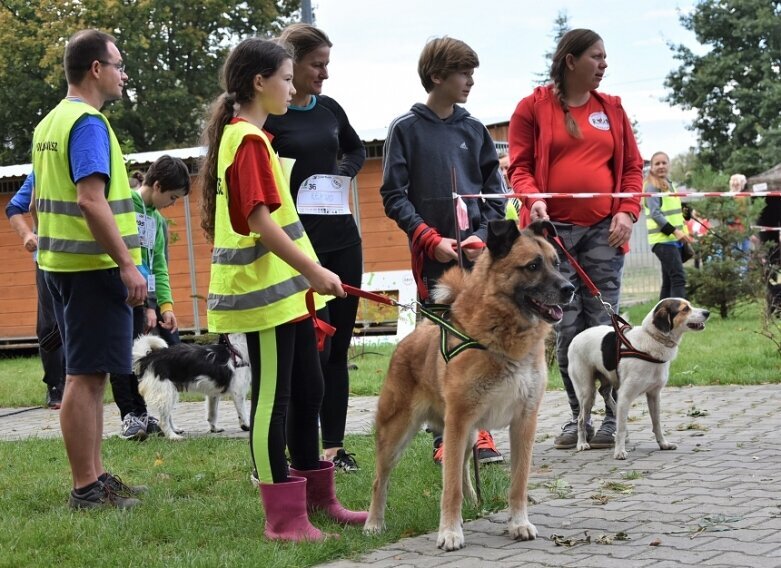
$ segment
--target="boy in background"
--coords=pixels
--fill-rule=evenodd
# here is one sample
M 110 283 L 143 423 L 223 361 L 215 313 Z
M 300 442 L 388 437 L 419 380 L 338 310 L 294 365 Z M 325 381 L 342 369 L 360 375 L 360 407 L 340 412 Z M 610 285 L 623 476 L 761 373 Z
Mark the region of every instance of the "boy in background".
M 462 257 L 460 261 L 467 270 L 482 252 L 481 245 L 486 241 L 488 221 L 504 219 L 505 200 L 463 199 L 459 206 L 465 209 L 466 223 L 460 221 L 457 235 L 452 195 L 454 191 L 462 195 L 504 192 L 495 145 L 484 125 L 457 104 L 465 103 L 474 84 L 473 73 L 479 62 L 477 55 L 465 42 L 448 37 L 431 39 L 422 50 L 417 71 L 428 96 L 425 104 L 417 103 L 409 111 L 392 122 L 384 145 L 383 183 L 380 190 L 386 214 L 407 234 L 410 242 L 413 271 L 421 302 L 429 301 L 430 293 L 438 278 L 449 268 L 458 264 L 457 239 L 461 242 Z M 478 458 L 481 463 L 502 462 L 503 458 L 497 449 L 489 432 L 480 431 L 477 442 Z M 441 434 L 434 432 L 434 462 L 441 464 L 443 449 Z

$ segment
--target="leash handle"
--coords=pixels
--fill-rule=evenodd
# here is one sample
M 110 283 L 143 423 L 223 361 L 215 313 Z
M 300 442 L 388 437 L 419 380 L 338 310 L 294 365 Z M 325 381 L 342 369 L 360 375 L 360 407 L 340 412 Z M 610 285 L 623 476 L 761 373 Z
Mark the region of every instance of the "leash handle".
M 387 296 L 362 290 L 362 289 L 345 284 L 342 284 L 343 289 L 347 294 L 391 306 L 395 306 L 399 304 L 391 298 Z
M 330 337 L 335 334 L 336 328 L 323 320 L 322 320 L 317 317 L 314 301 L 314 289 L 310 288 L 306 293 L 305 298 L 307 310 L 312 320 L 315 331 L 318 351 L 324 351 L 326 337 Z

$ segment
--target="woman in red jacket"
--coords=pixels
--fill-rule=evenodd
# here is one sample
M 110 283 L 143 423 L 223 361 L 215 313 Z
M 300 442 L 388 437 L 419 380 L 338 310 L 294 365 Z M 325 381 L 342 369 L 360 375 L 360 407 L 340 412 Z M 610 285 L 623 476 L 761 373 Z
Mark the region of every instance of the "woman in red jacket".
M 568 249 L 599 289 L 603 298 L 617 313 L 624 259 L 633 225 L 640 213 L 640 198 L 613 198 L 612 193 L 639 192 L 642 188 L 642 161 L 630 123 L 619 98 L 596 91 L 607 67 L 605 47 L 599 35 L 588 29 L 573 29 L 562 37 L 552 60 L 550 85 L 536 88 L 532 94 L 521 100 L 512 116 L 509 127 L 510 181 L 515 192 L 524 194 L 539 193 L 600 193 L 606 196 L 584 199 L 560 198 L 526 198 L 522 209 L 521 226 L 537 220 L 551 220 Z M 592 297 L 563 255 L 561 270 L 577 288 L 573 302 L 565 307 L 564 318 L 558 327 L 557 359 L 573 415 L 554 442 L 555 448 L 566 449 L 575 447 L 577 439 L 578 400 L 567 372 L 569 344 L 577 333 L 595 325 L 610 324 L 609 317 L 599 300 Z M 613 445 L 615 418 L 609 408 L 596 435 L 589 421 L 588 430 L 591 448 L 607 448 Z M 602 392 L 604 397 L 613 396 L 611 392 Z

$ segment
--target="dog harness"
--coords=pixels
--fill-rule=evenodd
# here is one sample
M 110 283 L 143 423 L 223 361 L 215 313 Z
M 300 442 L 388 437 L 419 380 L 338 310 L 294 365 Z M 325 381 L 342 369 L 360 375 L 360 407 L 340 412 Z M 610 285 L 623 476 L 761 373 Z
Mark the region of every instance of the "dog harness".
M 620 385 L 619 366 L 620 360 L 625 357 L 632 358 L 637 358 L 651 363 L 662 364 L 667 362 L 656 358 L 645 352 L 639 350 L 634 347 L 625 335 L 632 327 L 629 323 L 619 316 L 615 314 L 610 314 L 615 335 L 615 371 Z
M 244 360 L 244 359 L 236 348 L 232 344 L 227 333 L 219 334 L 219 343 L 220 343 L 226 346 L 230 354 L 233 363 L 235 368 L 245 367 L 249 366 L 249 362 Z
M 440 351 L 447 364 L 451 359 L 465 350 L 472 348 L 485 350 L 487 348 L 481 344 L 453 326 L 447 319 L 451 308 L 451 305 L 441 304 L 431 304 L 427 308 L 420 307 L 421 314 L 428 319 L 440 327 Z M 462 341 L 448 351 L 448 334 L 452 335 Z

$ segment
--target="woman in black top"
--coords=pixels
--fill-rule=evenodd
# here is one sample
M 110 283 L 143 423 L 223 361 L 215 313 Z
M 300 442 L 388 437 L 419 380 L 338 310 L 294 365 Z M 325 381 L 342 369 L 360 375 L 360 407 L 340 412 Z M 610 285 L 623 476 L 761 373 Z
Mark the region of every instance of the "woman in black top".
M 324 32 L 308 24 L 292 24 L 282 32 L 281 39 L 291 46 L 295 54 L 293 81 L 296 91 L 288 112 L 281 116 L 270 116 L 264 128 L 273 135 L 272 145 L 281 157 L 296 159 L 289 182 L 293 198 L 297 198 L 301 184 L 312 175 L 327 174 L 355 177 L 365 161 L 365 147 L 350 124 L 344 111 L 336 101 L 321 94 L 323 83 L 329 77 L 327 68 L 332 44 Z M 357 470 L 356 459 L 343 448 L 349 389 L 347 356 L 357 313 L 358 299 L 352 295 L 344 299 L 332 299 L 317 316 L 336 326 L 336 333 L 326 344 L 325 350 L 320 354 L 325 383 L 325 391 L 320 414 L 324 458 L 346 471 Z M 360 288 L 362 275 L 362 254 L 360 234 L 352 214 L 299 214 L 322 265 L 339 275 L 343 283 Z

